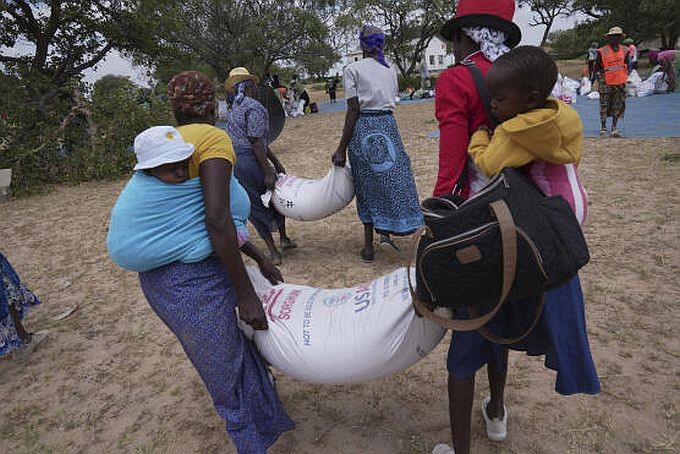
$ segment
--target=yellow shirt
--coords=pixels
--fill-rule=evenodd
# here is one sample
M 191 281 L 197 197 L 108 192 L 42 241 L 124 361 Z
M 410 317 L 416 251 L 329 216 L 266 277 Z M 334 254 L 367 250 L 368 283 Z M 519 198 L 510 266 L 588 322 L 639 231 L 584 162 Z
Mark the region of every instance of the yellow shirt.
M 506 167 L 519 167 L 538 160 L 556 164 L 578 163 L 581 158 L 583 150 L 583 127 L 578 113 L 564 102 L 549 97 L 544 108 L 535 109 L 506 121 L 496 128 L 491 139 L 485 131 L 478 131 L 474 133 L 469 144 L 468 151 L 474 162 L 485 175 L 490 176 L 494 175 Z
M 201 123 L 181 126 L 177 128 L 184 140 L 185 141 L 194 145 L 194 152 L 191 157 L 189 165 L 189 178 L 194 178 L 199 176 L 199 172 L 200 164 L 206 160 L 215 158 L 224 159 L 230 162 L 234 167 L 236 162 L 236 155 L 231 140 L 225 131 L 212 125 Z

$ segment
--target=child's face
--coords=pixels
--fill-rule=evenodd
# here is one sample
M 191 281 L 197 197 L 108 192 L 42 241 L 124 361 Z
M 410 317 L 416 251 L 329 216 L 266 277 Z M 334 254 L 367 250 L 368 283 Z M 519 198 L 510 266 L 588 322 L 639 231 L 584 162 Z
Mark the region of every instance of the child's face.
M 525 89 L 520 82 L 513 78 L 507 69 L 501 68 L 495 68 L 492 66 L 487 74 L 487 85 L 491 98 L 491 111 L 498 121 L 502 123 L 518 115 L 538 107 L 539 103 L 536 102 L 537 93 Z
M 148 174 L 157 178 L 166 183 L 172 184 L 176 184 L 184 182 L 188 180 L 189 162 L 190 158 L 179 162 L 163 164 L 163 165 L 147 170 Z

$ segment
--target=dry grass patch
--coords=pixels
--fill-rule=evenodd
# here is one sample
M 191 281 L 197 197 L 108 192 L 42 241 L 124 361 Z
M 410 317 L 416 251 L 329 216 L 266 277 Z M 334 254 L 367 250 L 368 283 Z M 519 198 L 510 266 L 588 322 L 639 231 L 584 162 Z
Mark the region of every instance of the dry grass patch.
M 59 188 L 51 194 L 0 204 L 0 247 L 45 304 L 30 314 L 26 324 L 33 329 L 51 329 L 52 340 L 24 363 L 0 361 L 0 394 L 5 396 L 0 411 L 0 452 L 177 452 L 234 452 L 204 388 L 176 340 L 151 311 L 140 292 L 136 276 L 115 267 L 108 259 L 104 244 L 108 215 L 124 181 Z M 680 162 L 663 157 L 677 153 L 680 139 L 588 139 L 581 171 L 591 202 L 585 231 L 593 258 L 582 274 L 592 349 L 604 389 L 600 396 L 559 397 L 554 392 L 554 374 L 545 370 L 540 359 L 512 353 L 508 384 L 509 438 L 502 446 L 486 441 L 477 405 L 488 391 L 482 373 L 478 385 L 473 423 L 475 453 L 672 452 L 678 447 L 680 397 L 680 289 L 676 283 L 680 265 L 679 192 Z M 276 453 L 404 453 L 429 452 L 436 443 L 450 439 L 445 386 L 446 341 L 415 367 L 388 378 L 353 386 L 321 386 L 298 382 L 279 374 L 278 389 L 298 429 L 283 436 L 272 451 Z M 375 265 L 360 262 L 361 230 L 353 205 L 329 219 L 312 223 L 290 222 L 290 231 L 301 247 L 284 257 L 283 274 L 288 281 L 323 287 L 350 286 L 379 276 L 405 264 L 405 256 L 379 248 Z M 324 176 L 341 133 L 343 113 L 290 119 L 281 138 L 273 146 L 290 172 L 307 178 Z M 437 142 L 425 137 L 437 128 L 431 103 L 398 107 L 397 116 L 422 198 L 430 194 L 436 177 Z M 75 304 L 79 310 L 58 323 L 52 318 Z

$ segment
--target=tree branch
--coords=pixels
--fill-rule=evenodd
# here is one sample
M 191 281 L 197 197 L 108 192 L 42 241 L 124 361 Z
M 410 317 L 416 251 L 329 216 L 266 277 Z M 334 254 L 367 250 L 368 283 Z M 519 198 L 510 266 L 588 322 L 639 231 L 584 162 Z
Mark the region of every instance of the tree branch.
M 71 70 L 66 71 L 66 74 L 77 74 L 84 70 L 93 66 L 100 62 L 108 53 L 113 47 L 113 43 L 110 42 L 89 60 L 77 66 Z
M 27 62 L 26 57 L 17 57 L 2 55 L 0 55 L 0 62 L 5 63 L 18 63 Z

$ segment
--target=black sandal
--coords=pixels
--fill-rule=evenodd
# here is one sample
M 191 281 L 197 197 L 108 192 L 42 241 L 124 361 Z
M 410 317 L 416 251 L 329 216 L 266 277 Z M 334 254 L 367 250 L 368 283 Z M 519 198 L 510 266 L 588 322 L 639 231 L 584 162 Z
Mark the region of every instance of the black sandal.
M 401 252 L 397 245 L 395 244 L 389 235 L 383 235 L 380 235 L 379 245 L 387 245 L 392 247 L 395 251 L 400 252 Z
M 363 262 L 367 263 L 371 263 L 374 261 L 375 253 L 374 251 L 369 251 L 364 248 L 364 249 L 361 250 L 360 255 Z

